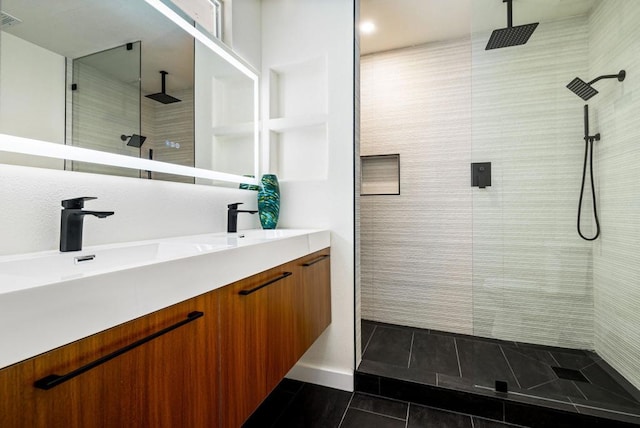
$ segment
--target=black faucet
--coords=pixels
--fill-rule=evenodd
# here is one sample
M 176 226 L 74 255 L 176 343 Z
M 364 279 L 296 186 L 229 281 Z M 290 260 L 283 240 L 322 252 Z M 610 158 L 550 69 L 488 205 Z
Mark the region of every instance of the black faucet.
M 92 215 L 100 218 L 104 218 L 113 215 L 113 211 L 83 211 L 84 201 L 98 199 L 94 197 L 82 197 L 62 201 L 60 240 L 60 252 L 78 251 L 82 249 L 83 220 L 85 215 Z
M 228 205 L 228 214 L 227 233 L 233 233 L 237 232 L 237 219 L 238 213 L 247 213 L 254 214 L 259 211 L 253 210 L 238 210 L 238 205 L 244 204 L 239 202 L 237 203 L 233 203 Z

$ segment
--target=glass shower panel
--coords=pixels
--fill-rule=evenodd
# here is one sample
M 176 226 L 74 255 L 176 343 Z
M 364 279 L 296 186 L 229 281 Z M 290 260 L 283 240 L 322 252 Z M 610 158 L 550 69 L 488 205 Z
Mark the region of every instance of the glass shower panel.
M 526 43 L 493 49 L 486 49 L 493 30 L 500 29 L 506 35 L 507 7 L 497 0 L 490 10 L 483 8 L 484 2 L 473 2 L 472 59 L 472 162 L 491 162 L 491 187 L 472 187 L 473 227 L 473 337 L 457 340 L 461 374 L 479 387 L 493 389 L 496 381 L 505 381 L 510 392 L 573 403 L 577 408 L 618 409 L 637 416 L 640 380 L 638 312 L 638 221 L 633 168 L 639 158 L 637 116 L 639 102 L 633 99 L 629 72 L 638 61 L 640 42 L 635 26 L 640 15 L 640 3 L 633 0 L 576 1 L 571 8 L 562 2 L 541 2 L 525 0 L 513 3 L 513 26 L 538 24 Z M 602 137 L 593 142 L 593 174 L 601 235 L 595 240 L 583 240 L 576 229 L 577 221 L 584 236 L 596 236 L 589 167 L 584 178 L 585 133 Z M 566 87 L 577 77 L 593 84 L 599 93 L 586 101 Z M 581 220 L 577 220 L 581 185 L 585 178 Z M 585 130 L 585 103 L 589 106 L 590 129 Z M 497 14 L 493 22 L 485 20 L 488 12 Z M 620 70 L 626 70 L 627 79 L 617 79 Z
M 135 42 L 74 59 L 72 65 L 71 99 L 72 125 L 70 141 L 72 145 L 112 153 L 140 157 L 141 149 L 135 145 L 136 138 L 121 138 L 141 134 L 141 42 Z M 66 162 L 71 170 L 88 172 L 138 177 L 141 173 L 136 170 L 76 162 Z
M 593 349 L 593 317 L 592 244 L 580 239 L 575 230 L 577 200 L 581 178 L 584 143 L 582 139 L 582 104 L 565 86 L 575 75 L 588 75 L 588 15 L 566 16 L 551 6 L 543 15 L 533 5 L 522 2 L 513 4 L 519 25 L 540 22 L 528 41 L 522 45 L 485 50 L 492 30 L 507 27 L 506 6 L 495 7 L 500 24 L 492 28 L 474 21 L 472 41 L 472 162 L 492 162 L 492 187 L 473 188 L 473 316 L 474 334 L 478 336 L 568 348 Z M 584 214 L 588 219 L 591 200 L 587 197 Z M 480 10 L 474 10 L 473 16 L 483 16 Z
M 475 335 L 485 337 L 568 348 L 593 349 L 593 312 L 592 245 L 580 239 L 575 230 L 577 200 L 581 176 L 584 143 L 582 139 L 582 106 L 565 86 L 574 76 L 587 74 L 588 16 L 584 15 L 542 20 L 526 44 L 487 50 L 487 43 L 493 29 L 474 22 L 472 41 L 472 162 L 492 162 L 492 187 L 472 189 L 473 211 L 473 322 Z M 541 17 L 522 7 L 516 25 L 533 23 Z M 506 25 L 506 8 L 496 10 L 504 20 Z M 474 16 L 482 16 L 479 10 L 474 10 Z M 549 10 L 548 16 L 560 16 Z

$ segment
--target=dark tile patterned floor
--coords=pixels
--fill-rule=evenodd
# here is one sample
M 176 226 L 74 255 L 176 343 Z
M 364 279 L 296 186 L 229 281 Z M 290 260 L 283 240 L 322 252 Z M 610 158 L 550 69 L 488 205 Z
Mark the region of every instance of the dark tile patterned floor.
M 495 381 L 507 382 L 509 391 L 508 398 L 514 398 L 525 403 L 543 403 L 550 407 L 585 414 L 600 414 L 612 410 L 622 418 L 640 424 L 640 393 L 594 353 L 587 351 L 542 346 L 398 326 L 368 321 L 362 321 L 363 360 L 357 372 L 366 374 L 471 392 L 487 391 L 495 395 Z M 380 393 L 383 386 L 379 385 L 365 390 Z
M 403 401 L 392 400 L 358 392 L 352 393 L 310 384 L 285 379 L 269 396 L 244 425 L 245 428 L 259 427 L 264 428 L 300 427 L 305 428 L 402 428 L 505 428 L 522 427 L 522 425 L 513 425 L 459 413 L 447 411 Z

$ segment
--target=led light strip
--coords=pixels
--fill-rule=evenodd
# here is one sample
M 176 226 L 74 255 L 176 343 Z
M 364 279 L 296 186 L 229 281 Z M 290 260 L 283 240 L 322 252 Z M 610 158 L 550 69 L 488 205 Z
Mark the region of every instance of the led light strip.
M 173 10 L 159 0 L 145 0 L 148 4 L 184 30 L 200 42 L 216 53 L 248 77 L 255 81 L 257 77 L 256 73 L 220 46 L 210 39 L 188 22 L 181 17 Z
M 158 172 L 221 181 L 259 185 L 259 179 L 246 177 L 180 165 L 99 151 L 89 149 L 14 136 L 4 134 L 0 134 L 0 151 L 67 160 L 84 162 Z

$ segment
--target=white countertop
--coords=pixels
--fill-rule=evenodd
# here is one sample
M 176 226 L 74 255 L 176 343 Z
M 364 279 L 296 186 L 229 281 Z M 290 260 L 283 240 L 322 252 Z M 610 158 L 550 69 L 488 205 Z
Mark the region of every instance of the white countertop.
M 330 246 L 330 232 L 326 230 L 306 230 L 279 229 L 275 230 L 245 230 L 236 234 L 218 233 L 90 247 L 78 252 L 62 253 L 52 251 L 22 255 L 0 257 L 0 368 L 7 366 L 139 317 L 191 298 Z M 95 254 L 95 260 L 75 264 L 74 258 Z

